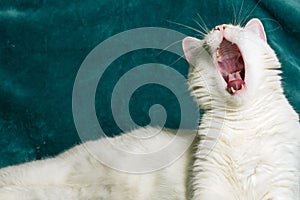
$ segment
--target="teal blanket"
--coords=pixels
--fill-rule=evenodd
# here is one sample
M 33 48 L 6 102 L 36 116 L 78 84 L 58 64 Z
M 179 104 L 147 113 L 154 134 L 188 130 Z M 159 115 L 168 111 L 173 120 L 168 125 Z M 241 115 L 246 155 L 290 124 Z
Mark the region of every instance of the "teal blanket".
M 41 1 L 31 0 L 0 1 L 0 167 L 55 155 L 81 142 L 74 123 L 72 109 L 73 88 L 77 73 L 86 56 L 99 44 L 117 34 L 125 31 L 142 27 L 159 27 L 177 31 L 186 35 L 202 37 L 195 29 L 203 31 L 197 23 L 210 29 L 219 24 L 236 22 L 244 25 L 247 20 L 254 17 L 260 18 L 265 26 L 269 43 L 273 47 L 282 63 L 283 77 L 283 85 L 286 95 L 296 111 L 300 114 L 300 5 L 299 0 L 243 0 L 194 0 L 190 1 L 174 0 L 157 0 L 153 1 L 143 0 L 81 0 L 75 1 L 45 0 Z M 114 87 L 122 76 L 135 67 L 149 63 L 161 63 L 174 69 L 185 77 L 188 71 L 188 65 L 186 61 L 174 53 L 169 53 L 170 44 L 158 49 L 148 48 L 127 52 L 109 64 L 98 84 L 95 96 L 95 109 L 99 123 L 105 133 L 109 136 L 116 135 L 134 127 L 119 124 L 115 121 L 111 106 Z M 159 125 L 151 120 L 156 111 L 152 106 L 158 104 L 164 107 L 167 118 L 164 126 L 178 129 L 181 115 L 179 101 L 169 88 L 154 83 L 141 86 L 132 94 L 129 105 L 125 105 L 126 101 L 121 99 L 117 102 L 120 108 L 115 108 L 119 119 L 126 122 L 128 116 L 123 112 L 123 108 L 130 110 L 130 115 L 135 123 L 140 126 L 144 126 L 148 124 Z M 186 84 L 181 93 L 188 95 Z M 134 40 L 140 37 L 132 35 L 129 39 Z M 148 76 L 153 77 L 158 75 L 149 73 Z M 177 47 L 181 43 L 173 43 Z M 118 49 L 118 43 L 113 47 Z M 125 41 L 119 40 L 121 46 L 124 41 Z M 191 100 L 190 105 L 196 104 Z M 195 108 L 194 112 L 201 112 Z

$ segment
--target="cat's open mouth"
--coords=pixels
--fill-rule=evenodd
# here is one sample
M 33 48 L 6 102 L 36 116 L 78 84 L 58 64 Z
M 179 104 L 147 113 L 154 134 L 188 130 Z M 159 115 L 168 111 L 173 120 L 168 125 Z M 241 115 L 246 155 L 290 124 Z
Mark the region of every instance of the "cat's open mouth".
M 229 93 L 233 95 L 240 92 L 244 90 L 246 85 L 244 80 L 245 76 L 245 65 L 244 60 L 240 51 L 237 45 L 229 41 L 224 38 L 217 50 L 217 61 L 219 70 L 222 76 L 226 82 L 227 84 L 227 88 L 226 88 Z

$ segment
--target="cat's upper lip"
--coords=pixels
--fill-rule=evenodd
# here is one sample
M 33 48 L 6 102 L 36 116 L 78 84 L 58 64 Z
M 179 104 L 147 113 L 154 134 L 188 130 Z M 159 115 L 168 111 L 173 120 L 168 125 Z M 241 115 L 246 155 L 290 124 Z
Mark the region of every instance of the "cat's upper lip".
M 218 68 L 220 73 L 224 79 L 227 85 L 226 89 L 229 93 L 233 95 L 241 92 L 245 90 L 246 86 L 246 84 L 244 80 L 245 78 L 245 64 L 244 59 L 238 45 L 235 44 L 231 42 L 225 38 L 223 38 L 223 39 L 216 51 L 216 56 Z

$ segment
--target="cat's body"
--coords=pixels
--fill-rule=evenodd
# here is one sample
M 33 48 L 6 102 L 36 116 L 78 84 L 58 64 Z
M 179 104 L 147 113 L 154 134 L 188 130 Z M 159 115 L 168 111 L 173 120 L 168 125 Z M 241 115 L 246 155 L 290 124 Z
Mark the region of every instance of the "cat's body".
M 186 179 L 190 153 L 189 150 L 183 155 L 178 158 L 175 163 L 163 169 L 141 174 L 135 174 L 118 171 L 106 166 L 101 163 L 96 154 L 104 152 L 108 150 L 101 148 L 101 141 L 97 140 L 80 145 L 54 158 L 7 168 L 0 170 L 0 200 L 31 200 L 35 199 L 48 200 L 93 200 L 108 199 L 113 200 L 128 199 L 132 200 L 151 199 L 174 199 L 179 200 L 186 199 Z M 125 150 L 137 153 L 148 153 L 153 152 L 170 142 L 174 137 L 174 132 L 148 127 L 135 130 L 126 134 L 151 135 L 155 132 L 160 133 L 155 136 L 147 140 L 139 139 L 134 140 L 126 135 L 116 137 L 110 140 Z M 126 163 L 119 162 L 119 158 L 112 158 L 121 165 L 126 165 Z M 190 134 L 188 130 L 185 134 Z
M 202 40 L 189 37 L 183 40 L 183 48 L 187 59 L 191 65 L 189 80 L 192 93 L 198 103 L 205 111 L 201 120 L 196 141 L 179 159 L 172 163 L 168 167 L 145 174 L 131 174 L 118 172 L 105 166 L 93 158 L 86 148 L 87 146 L 101 154 L 102 148 L 97 145 L 99 141 L 90 142 L 84 145 L 78 146 L 55 158 L 12 167 L 0 170 L 0 199 L 7 200 L 52 199 L 76 200 L 121 199 L 182 199 L 205 200 L 299 200 L 300 140 L 300 131 L 299 118 L 284 96 L 279 74 L 280 65 L 273 50 L 268 46 L 262 24 L 255 18 L 249 22 L 245 28 L 229 25 L 218 26 Z M 140 141 L 128 139 L 125 135 L 110 140 L 117 143 L 122 139 L 122 144 L 140 153 L 152 151 L 170 141 L 171 131 L 163 131 L 148 142 L 141 145 Z M 157 129 L 149 128 L 136 130 L 136 134 L 140 133 L 152 135 Z
M 300 160 L 299 147 L 299 125 L 297 121 L 297 117 L 288 105 L 285 99 L 278 99 L 271 103 L 259 107 L 251 106 L 242 111 L 227 112 L 225 120 L 215 117 L 215 124 L 223 124 L 215 130 L 221 134 L 217 139 L 213 150 L 204 159 L 201 155 L 199 159 L 195 154 L 196 160 L 192 168 L 194 177 L 191 181 L 194 199 L 205 200 L 282 200 L 286 199 L 293 200 L 300 199 L 299 174 L 299 164 Z M 199 155 L 204 148 L 199 148 L 198 151 Z M 207 139 L 213 142 L 215 139 Z M 203 120 L 205 121 L 205 115 Z

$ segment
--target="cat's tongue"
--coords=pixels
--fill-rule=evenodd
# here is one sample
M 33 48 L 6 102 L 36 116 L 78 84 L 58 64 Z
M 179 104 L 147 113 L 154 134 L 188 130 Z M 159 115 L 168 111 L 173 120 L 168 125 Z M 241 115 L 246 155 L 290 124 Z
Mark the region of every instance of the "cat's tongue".
M 243 89 L 245 85 L 245 83 L 242 79 L 240 74 L 240 70 L 239 72 L 236 72 L 228 75 L 228 79 L 227 90 L 232 94 L 234 94 L 238 91 Z

